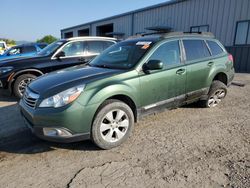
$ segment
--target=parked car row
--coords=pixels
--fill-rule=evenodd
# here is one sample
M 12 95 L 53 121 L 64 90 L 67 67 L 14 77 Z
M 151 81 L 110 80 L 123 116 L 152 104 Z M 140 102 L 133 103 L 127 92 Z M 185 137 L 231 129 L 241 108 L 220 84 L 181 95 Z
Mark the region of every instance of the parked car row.
M 96 56 L 100 54 L 104 50 L 115 43 L 117 42 L 114 38 L 94 37 L 77 37 L 79 38 L 63 39 L 55 42 L 46 47 L 39 52 L 30 56 L 25 56 L 21 58 L 9 59 L 0 61 L 0 88 L 8 89 L 12 94 L 13 92 L 16 97 L 21 98 L 28 84 L 35 79 L 40 76 L 50 72 L 68 67 L 86 63 Z
M 0 66 L 0 78 L 2 87 L 11 89 L 17 97 L 22 97 L 19 104 L 21 113 L 26 123 L 35 134 L 42 139 L 59 142 L 73 142 L 87 139 L 91 139 L 97 146 L 103 149 L 110 149 L 118 146 L 127 140 L 131 133 L 135 122 L 145 115 L 154 113 L 160 110 L 174 108 L 197 101 L 201 101 L 203 106 L 210 108 L 217 106 L 227 95 L 227 88 L 233 80 L 234 75 L 233 58 L 225 49 L 221 43 L 208 33 L 189 34 L 185 33 L 169 33 L 164 35 L 139 37 L 119 42 L 112 38 L 77 38 L 60 40 L 46 47 L 34 57 L 2 62 Z

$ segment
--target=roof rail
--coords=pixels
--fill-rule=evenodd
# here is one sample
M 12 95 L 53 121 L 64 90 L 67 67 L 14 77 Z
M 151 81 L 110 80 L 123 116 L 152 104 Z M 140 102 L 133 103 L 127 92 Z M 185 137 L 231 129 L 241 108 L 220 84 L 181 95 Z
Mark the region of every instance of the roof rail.
M 102 39 L 106 40 L 104 39 L 109 40 L 116 40 L 116 38 L 108 37 L 94 36 L 83 36 L 79 37 L 75 37 L 64 39 L 69 41 L 78 40 L 82 40 L 80 39 L 85 40 L 83 39 L 89 40 L 87 39 L 93 40 L 98 39 L 96 40 L 101 39 Z
M 166 33 L 166 34 L 162 36 L 164 37 L 179 36 L 184 36 L 182 35 L 189 36 L 201 36 L 206 37 L 215 38 L 214 34 L 210 32 L 172 32 L 168 33 Z

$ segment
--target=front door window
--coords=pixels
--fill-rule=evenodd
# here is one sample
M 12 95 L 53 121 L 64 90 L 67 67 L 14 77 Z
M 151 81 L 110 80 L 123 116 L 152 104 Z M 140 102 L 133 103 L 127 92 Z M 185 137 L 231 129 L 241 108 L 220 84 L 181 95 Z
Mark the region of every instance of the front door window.
M 84 43 L 80 41 L 76 42 L 73 42 L 69 43 L 63 47 L 62 51 L 65 53 L 65 57 L 83 56 L 84 54 Z
M 181 64 L 180 54 L 179 41 L 170 41 L 160 46 L 152 55 L 149 60 L 159 60 L 162 62 L 163 62 L 165 68 L 168 68 Z

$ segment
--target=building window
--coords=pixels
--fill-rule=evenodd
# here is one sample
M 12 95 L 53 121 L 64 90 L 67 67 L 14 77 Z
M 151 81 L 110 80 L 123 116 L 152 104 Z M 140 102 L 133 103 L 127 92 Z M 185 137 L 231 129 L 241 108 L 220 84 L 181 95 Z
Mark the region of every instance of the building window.
M 250 45 L 250 20 L 246 20 L 248 21 L 238 21 L 236 26 L 235 37 L 235 45 Z
M 89 36 L 89 32 L 90 34 L 89 29 L 81 29 L 83 30 L 78 30 L 78 36 Z
M 73 32 L 68 32 L 64 34 L 64 38 L 72 38 L 73 36 Z
M 190 32 L 209 32 L 209 25 L 203 25 L 199 26 L 194 26 L 190 27 Z

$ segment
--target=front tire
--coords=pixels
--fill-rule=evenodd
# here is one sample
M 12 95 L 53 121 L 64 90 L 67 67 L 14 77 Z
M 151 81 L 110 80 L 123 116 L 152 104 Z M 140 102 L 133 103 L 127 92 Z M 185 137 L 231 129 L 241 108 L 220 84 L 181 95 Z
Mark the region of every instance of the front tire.
M 103 149 L 110 149 L 116 147 L 120 145 L 127 140 L 131 133 L 133 129 L 134 125 L 134 115 L 130 107 L 126 104 L 118 100 L 107 100 L 102 104 L 97 113 L 93 122 L 91 133 L 92 141 L 99 147 Z
M 208 96 L 206 100 L 202 101 L 202 105 L 207 108 L 211 108 L 215 107 L 226 97 L 227 93 L 227 86 L 223 83 L 220 81 L 219 81 L 215 80 L 217 81 L 213 81 L 209 91 Z
M 28 85 L 29 84 L 38 77 L 32 74 L 24 74 L 20 76 L 19 76 L 14 83 L 13 90 L 14 95 L 18 98 L 22 98 L 23 94 L 25 90 Z

